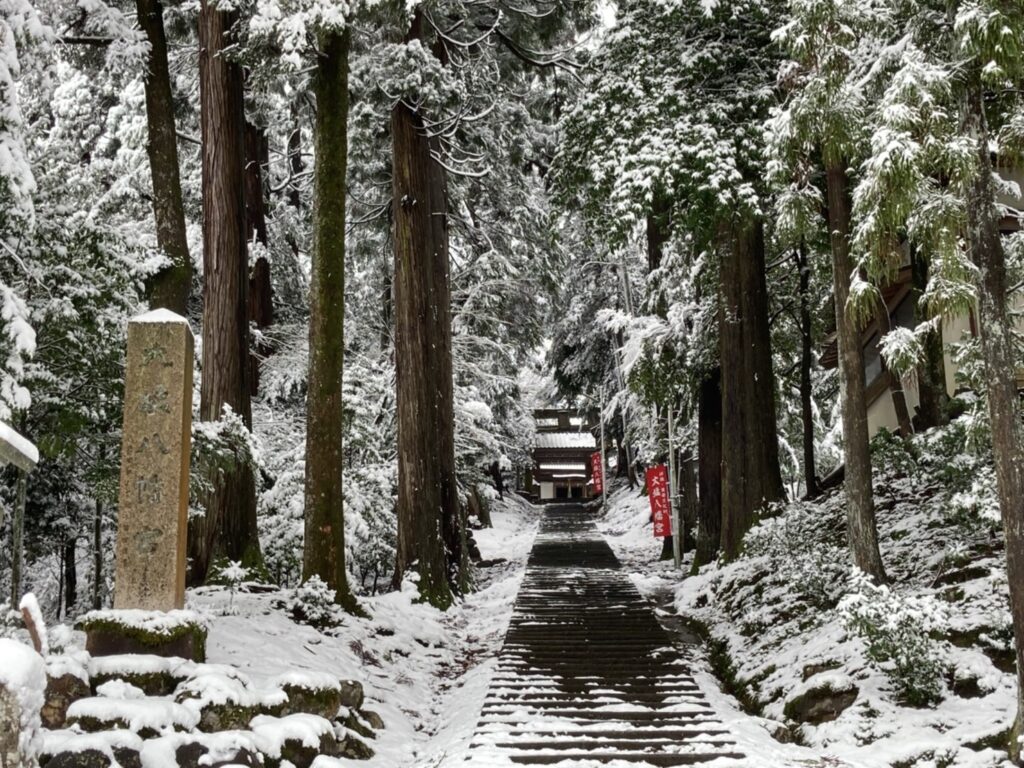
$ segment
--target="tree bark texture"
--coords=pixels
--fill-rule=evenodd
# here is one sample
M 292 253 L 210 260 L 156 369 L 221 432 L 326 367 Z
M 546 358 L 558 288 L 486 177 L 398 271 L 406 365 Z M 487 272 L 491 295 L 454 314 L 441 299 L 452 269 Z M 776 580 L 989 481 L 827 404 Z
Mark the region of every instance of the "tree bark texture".
M 828 219 L 833 260 L 834 299 L 836 319 L 844 451 L 848 534 L 854 565 L 877 581 L 884 581 L 885 574 L 878 545 L 873 497 L 864 374 L 864 360 L 860 329 L 847 310 L 853 262 L 850 252 L 850 230 L 851 214 L 847 174 L 844 162 L 833 162 L 826 168 L 827 184 Z
M 192 267 L 187 241 L 177 147 L 177 141 L 162 3 L 158 0 L 136 0 L 137 18 L 150 47 L 147 64 L 148 72 L 144 82 L 148 135 L 147 148 L 153 191 L 153 206 L 158 247 L 171 262 L 148 280 L 147 291 L 151 306 L 169 309 L 186 316 L 192 278 Z
M 64 542 L 62 560 L 64 571 L 63 580 L 65 584 L 64 601 L 64 616 L 70 616 L 74 615 L 78 597 L 77 558 L 77 538 L 71 537 Z
M 816 470 L 812 375 L 813 357 L 813 328 L 810 297 L 810 268 L 805 247 L 802 243 L 796 254 L 796 264 L 799 274 L 801 352 L 799 389 L 800 395 L 803 442 L 803 465 L 807 499 L 813 499 L 819 495 L 819 491 Z
M 243 74 L 240 66 L 224 57 L 224 49 L 231 44 L 231 29 L 236 19 L 234 12 L 216 10 L 207 0 L 202 1 L 199 19 L 203 197 L 204 285 L 202 367 L 200 417 L 206 421 L 218 421 L 227 405 L 251 427 L 249 372 L 248 277 L 245 206 Z M 263 567 L 257 530 L 254 476 L 251 467 L 239 464 L 226 471 L 206 501 L 207 514 L 191 524 L 188 549 L 192 561 L 191 584 L 204 582 L 214 558 L 225 557 L 249 567 Z
M 720 546 L 722 515 L 722 398 L 720 388 L 721 370 L 716 368 L 701 382 L 698 395 L 698 521 L 696 539 L 697 546 L 694 566 L 698 567 L 713 562 L 717 556 Z
M 454 461 L 450 304 L 444 180 L 431 156 L 431 142 L 425 132 L 422 116 L 401 102 L 392 109 L 391 128 L 393 147 L 393 219 L 395 259 L 394 287 L 398 449 L 398 533 L 395 584 L 400 584 L 407 570 L 417 569 L 421 597 L 440 608 L 448 607 L 464 573 L 461 515 L 457 494 Z M 409 37 L 419 37 L 418 14 Z
M 433 353 L 438 392 L 435 411 L 436 456 L 441 484 L 441 505 L 442 528 L 450 580 L 454 589 L 461 593 L 469 590 L 469 564 L 467 557 L 465 511 L 460 503 L 455 466 L 454 431 L 454 408 L 448 215 L 447 172 L 439 162 L 430 158 L 430 188 L 431 222 L 434 253 L 432 261 L 435 308 L 433 313 L 434 331 Z M 433 138 L 429 143 L 432 154 L 439 158 L 442 150 L 439 139 Z M 443 46 L 437 45 L 434 54 L 446 65 Z
M 1022 748 L 1017 738 L 1024 732 L 1024 459 L 1021 452 L 1021 418 L 1013 342 L 1014 324 L 1008 300 L 1010 285 L 999 227 L 990 150 L 990 137 L 985 114 L 980 73 L 973 72 L 964 109 L 968 133 L 975 141 L 976 174 L 967 201 L 967 238 L 972 260 L 977 269 L 978 316 L 983 360 L 988 387 L 988 401 L 997 489 L 1005 538 L 1011 611 L 1015 638 L 1018 685 L 1018 710 L 1009 745 L 1011 758 L 1018 761 Z
M 720 347 L 722 407 L 722 514 L 721 545 L 724 553 L 730 560 L 739 554 L 744 536 L 754 522 L 758 511 L 767 504 L 784 498 L 778 452 L 765 273 L 763 223 L 750 217 L 745 217 L 720 230 L 721 272 Z
M 246 239 L 249 244 L 257 243 L 265 249 L 268 244 L 266 217 L 266 197 L 263 170 L 269 163 L 269 146 L 265 131 L 246 120 L 245 127 L 245 183 Z M 253 263 L 249 276 L 249 295 L 248 302 L 250 323 L 261 331 L 273 324 L 273 300 L 270 263 L 263 253 Z M 250 357 L 250 392 L 254 397 L 259 391 L 260 360 L 271 353 L 270 345 L 263 338 L 254 343 L 254 350 Z
M 93 561 L 92 610 L 100 610 L 102 606 L 103 569 L 104 553 L 102 544 L 103 512 L 103 502 L 98 499 L 95 502 L 93 525 L 93 552 Z
M 315 153 L 313 233 L 310 297 L 309 347 L 305 468 L 305 540 L 303 562 L 303 580 L 317 576 L 335 591 L 336 601 L 351 613 L 359 610 L 349 586 L 345 561 L 343 499 L 343 392 L 345 256 L 349 32 L 327 34 L 312 83 L 317 105 L 314 131 Z

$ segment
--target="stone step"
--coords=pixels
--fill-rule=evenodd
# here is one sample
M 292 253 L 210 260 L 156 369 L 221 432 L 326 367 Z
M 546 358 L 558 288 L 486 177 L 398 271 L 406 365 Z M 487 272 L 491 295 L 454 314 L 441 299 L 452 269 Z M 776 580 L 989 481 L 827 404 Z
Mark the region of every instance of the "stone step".
M 597 699 L 608 699 L 612 698 L 637 703 L 647 701 L 662 703 L 668 698 L 687 697 L 703 697 L 703 693 L 697 687 L 688 690 L 669 693 L 622 693 L 615 691 L 598 689 L 587 694 Z M 535 700 L 554 701 L 575 701 L 580 699 L 579 693 L 559 691 L 508 691 L 500 688 L 489 690 L 487 701 L 502 700 L 531 701 Z
M 733 752 L 685 753 L 677 754 L 654 754 L 621 752 L 617 753 L 583 753 L 568 751 L 560 754 L 548 755 L 512 754 L 507 757 L 512 763 L 534 765 L 557 765 L 561 763 L 571 763 L 584 760 L 601 763 L 623 762 L 662 767 L 693 765 L 723 759 L 739 760 L 744 758 L 744 754 Z
M 626 738 L 649 739 L 665 739 L 674 741 L 703 736 L 726 736 L 730 733 L 720 723 L 710 723 L 697 727 L 673 728 L 660 727 L 652 728 L 632 728 L 628 730 L 618 730 L 606 729 L 602 726 L 597 729 L 591 727 L 572 730 L 554 727 L 550 730 L 530 730 L 482 731 L 480 736 L 509 737 L 522 737 L 528 740 L 542 737 L 561 739 L 578 737 L 583 738 L 616 740 Z
M 491 745 L 498 748 L 524 751 L 543 750 L 576 751 L 639 751 L 650 753 L 678 747 L 680 743 L 669 739 L 638 739 L 613 740 L 609 739 L 577 739 L 497 742 Z M 733 740 L 701 738 L 708 734 L 696 733 L 688 736 L 687 746 L 699 747 L 708 751 L 734 746 Z
M 527 707 L 517 708 L 511 707 L 491 708 L 485 707 L 482 711 L 483 716 L 493 717 L 519 715 L 525 714 L 558 718 L 575 722 L 604 721 L 638 724 L 663 721 L 676 722 L 694 719 L 702 715 L 706 717 L 711 714 L 709 708 L 699 708 L 689 705 L 693 708 L 674 710 L 589 710 L 585 708 L 531 708 Z

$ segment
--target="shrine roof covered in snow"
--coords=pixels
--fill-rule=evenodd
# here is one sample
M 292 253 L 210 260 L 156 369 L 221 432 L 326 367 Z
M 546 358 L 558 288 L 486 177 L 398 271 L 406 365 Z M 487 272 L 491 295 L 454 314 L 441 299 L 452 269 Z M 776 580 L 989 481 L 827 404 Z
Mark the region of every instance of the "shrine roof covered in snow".
M 587 448 L 592 449 L 596 448 L 596 440 L 591 432 L 539 432 L 536 436 L 535 447 L 539 449 L 574 449 Z

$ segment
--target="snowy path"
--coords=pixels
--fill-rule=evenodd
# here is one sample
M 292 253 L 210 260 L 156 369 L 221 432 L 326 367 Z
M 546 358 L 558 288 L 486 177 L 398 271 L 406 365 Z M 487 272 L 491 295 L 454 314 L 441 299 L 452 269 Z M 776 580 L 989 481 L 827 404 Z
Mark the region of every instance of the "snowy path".
M 463 765 L 485 767 L 513 764 L 583 766 L 599 764 L 665 766 L 693 765 L 714 760 L 723 766 L 743 757 L 692 677 L 687 664 L 650 607 L 620 568 L 620 563 L 581 505 L 560 505 L 547 508 L 532 553 L 499 662 L 486 699 L 473 746 Z

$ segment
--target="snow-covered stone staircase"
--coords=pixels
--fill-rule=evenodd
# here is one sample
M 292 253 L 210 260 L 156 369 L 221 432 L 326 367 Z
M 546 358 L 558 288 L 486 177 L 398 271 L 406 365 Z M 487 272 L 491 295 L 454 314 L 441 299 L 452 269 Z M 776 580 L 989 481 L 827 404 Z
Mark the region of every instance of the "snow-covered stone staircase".
M 743 758 L 689 673 L 687 664 L 646 601 L 621 571 L 619 562 L 581 505 L 560 505 L 547 508 L 531 556 L 504 645 L 467 761 L 472 765 L 489 766 L 511 763 L 537 765 L 608 763 L 659 766 L 677 766 Z

